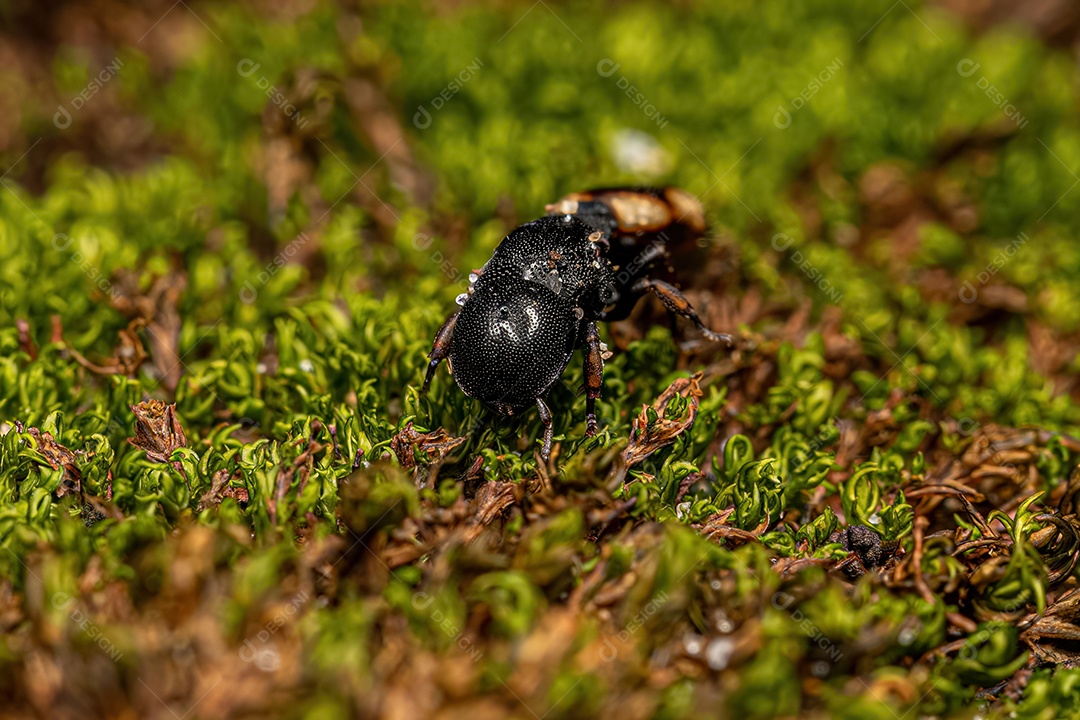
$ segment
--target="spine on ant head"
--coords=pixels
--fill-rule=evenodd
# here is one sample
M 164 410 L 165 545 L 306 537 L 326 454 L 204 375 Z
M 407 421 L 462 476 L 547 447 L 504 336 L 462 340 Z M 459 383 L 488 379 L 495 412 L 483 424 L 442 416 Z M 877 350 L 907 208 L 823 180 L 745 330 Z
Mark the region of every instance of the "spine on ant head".
M 696 197 L 677 187 L 659 188 L 608 188 L 568 194 L 546 208 L 549 215 L 572 214 L 591 226 L 611 236 L 650 233 L 661 233 L 676 227 L 695 235 L 703 234 L 707 227 L 703 206 Z

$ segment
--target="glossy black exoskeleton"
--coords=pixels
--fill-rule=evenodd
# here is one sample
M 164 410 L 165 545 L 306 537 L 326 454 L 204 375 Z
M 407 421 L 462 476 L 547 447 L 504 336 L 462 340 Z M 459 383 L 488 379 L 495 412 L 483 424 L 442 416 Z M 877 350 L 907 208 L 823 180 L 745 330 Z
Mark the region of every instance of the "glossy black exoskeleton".
M 700 202 L 678 188 L 651 189 L 613 188 L 569 195 L 547 208 L 550 215 L 517 227 L 499 245 L 488 262 L 472 275 L 469 292 L 458 297 L 461 310 L 449 318 L 436 335 L 423 387 L 427 389 L 440 362 L 447 359 L 453 376 L 462 391 L 505 415 L 514 415 L 535 404 L 545 427 L 542 456 L 549 458 L 553 433 L 551 414 L 542 397 L 559 379 L 577 347 L 583 348 L 588 436 L 596 433 L 595 401 L 600 394 L 606 348 L 600 343 L 596 322 L 625 318 L 641 295 L 652 290 L 670 311 L 689 319 L 710 339 L 732 341 L 706 328 L 690 304 L 673 284 L 647 276 L 658 260 L 666 257 L 671 238 L 701 234 L 705 228 Z

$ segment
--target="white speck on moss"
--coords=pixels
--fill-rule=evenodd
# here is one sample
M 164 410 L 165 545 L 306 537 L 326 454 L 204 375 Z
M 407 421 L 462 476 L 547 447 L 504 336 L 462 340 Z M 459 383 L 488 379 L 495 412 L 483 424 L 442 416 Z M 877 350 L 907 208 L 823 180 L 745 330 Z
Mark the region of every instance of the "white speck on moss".
M 702 652 L 703 646 L 702 638 L 696 635 L 690 635 L 684 639 L 684 646 L 686 653 L 692 656 L 697 656 Z
M 671 156 L 653 136 L 643 131 L 631 129 L 621 129 L 615 133 L 611 141 L 610 152 L 615 165 L 625 172 L 656 177 L 668 171 L 672 165 Z
M 706 651 L 706 660 L 710 668 L 714 670 L 721 670 L 727 667 L 733 653 L 735 645 L 734 640 L 728 637 L 721 637 L 710 641 Z

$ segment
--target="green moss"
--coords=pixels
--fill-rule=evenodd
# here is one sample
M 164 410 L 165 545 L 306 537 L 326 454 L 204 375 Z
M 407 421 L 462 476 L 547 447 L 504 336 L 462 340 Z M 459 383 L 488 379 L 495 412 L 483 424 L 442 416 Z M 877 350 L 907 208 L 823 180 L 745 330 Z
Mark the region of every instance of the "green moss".
M 138 44 L 106 49 L 121 68 L 67 130 L 51 124 L 53 109 L 23 98 L 0 198 L 0 584 L 7 633 L 0 646 L 1 685 L 25 702 L 40 646 L 55 650 L 64 677 L 85 676 L 109 704 L 170 657 L 202 637 L 200 666 L 267 691 L 243 707 L 319 717 L 445 708 L 559 717 L 610 716 L 632 706 L 669 719 L 724 711 L 756 718 L 805 713 L 857 717 L 956 713 L 1027 664 L 1066 658 L 1067 651 L 1018 631 L 1074 581 L 1074 550 L 1046 539 L 1080 453 L 1080 408 L 1075 401 L 1079 208 L 1070 198 L 1080 157 L 1077 93 L 1068 57 L 1013 29 L 971 36 L 960 20 L 931 7 L 786 1 L 767 4 L 462 7 L 380 2 L 359 15 L 326 2 L 276 18 L 233 3 L 197 6 L 180 53 L 166 58 Z M 585 440 L 581 367 L 574 361 L 550 396 L 560 448 L 552 468 L 537 467 L 538 418 L 496 419 L 462 394 L 442 369 L 426 396 L 418 391 L 431 340 L 467 278 L 511 227 L 570 190 L 626 183 L 677 184 L 703 197 L 712 225 L 701 267 L 681 268 L 695 302 L 743 338 L 737 353 L 702 346 L 693 331 L 632 323 L 604 336 L 617 351 L 606 366 L 598 436 Z M 674 380 L 704 371 L 696 423 L 629 470 L 620 464 L 635 420 Z M 1035 670 L 1020 701 L 996 690 L 980 699 L 987 712 L 1042 718 L 1074 697 L 1075 670 Z M 134 405 L 151 396 L 173 402 L 188 441 L 159 463 L 131 444 Z M 834 566 L 853 557 L 835 533 L 859 523 L 897 549 L 888 569 L 853 582 Z M 406 424 L 467 437 L 441 464 L 402 467 L 391 444 Z M 84 88 L 99 66 L 65 44 L 46 68 L 62 101 Z M 150 144 L 137 153 L 115 144 L 105 160 L 84 137 L 94 112 L 116 128 L 143 127 Z M 626 129 L 651 134 L 665 159 L 657 173 L 629 169 L 612 149 Z M 177 696 L 235 710 L 180 669 Z M 266 86 L 274 85 L 299 115 L 286 118 Z M 1024 118 L 1005 117 L 988 83 Z M 58 464 L 42 434 L 73 454 Z M 102 637 L 124 660 L 101 663 Z M 665 417 L 687 417 L 690 405 L 676 400 Z M 978 518 L 955 498 L 966 487 Z M 0 88 L 24 82 L 0 70 Z

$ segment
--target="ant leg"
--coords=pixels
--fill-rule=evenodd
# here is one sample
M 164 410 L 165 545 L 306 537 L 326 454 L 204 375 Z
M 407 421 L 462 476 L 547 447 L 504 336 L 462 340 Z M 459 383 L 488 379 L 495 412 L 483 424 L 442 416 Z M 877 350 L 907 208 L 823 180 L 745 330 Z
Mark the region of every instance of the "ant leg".
M 543 443 L 541 456 L 545 463 L 549 460 L 553 436 L 553 419 L 549 409 L 541 398 L 537 398 L 536 403 L 541 420 L 545 426 Z
M 642 278 L 635 282 L 632 288 L 635 292 L 642 292 L 650 290 L 661 300 L 667 309 L 692 321 L 696 328 L 711 340 L 724 342 L 730 345 L 734 344 L 733 338 L 727 334 L 716 333 L 706 327 L 689 302 L 681 292 L 674 286 L 664 281 L 646 278 Z
M 593 437 L 597 431 L 597 422 L 595 412 L 595 403 L 601 392 L 603 377 L 603 359 L 596 322 L 588 322 L 585 327 L 584 383 L 586 394 L 586 402 L 587 420 L 586 437 Z
M 438 365 L 449 355 L 453 333 L 458 313 L 454 313 L 442 325 L 435 336 L 432 349 L 428 356 L 430 360 L 421 392 L 426 394 Z
M 662 257 L 668 257 L 670 254 L 667 249 L 666 244 L 661 234 L 641 252 L 634 262 L 637 267 L 643 268 Z

